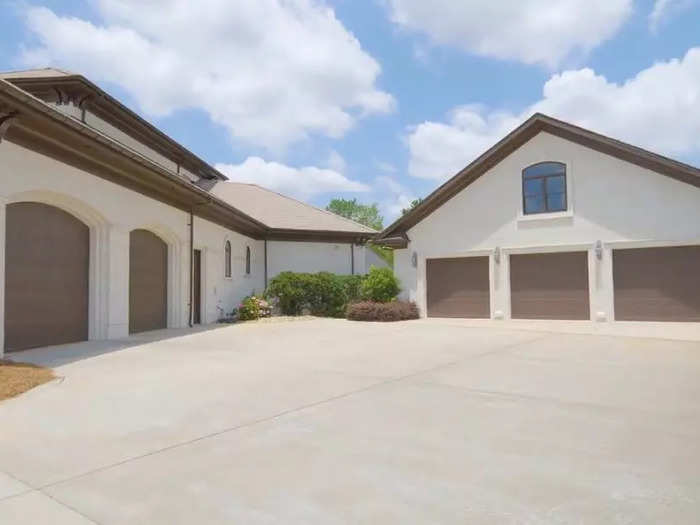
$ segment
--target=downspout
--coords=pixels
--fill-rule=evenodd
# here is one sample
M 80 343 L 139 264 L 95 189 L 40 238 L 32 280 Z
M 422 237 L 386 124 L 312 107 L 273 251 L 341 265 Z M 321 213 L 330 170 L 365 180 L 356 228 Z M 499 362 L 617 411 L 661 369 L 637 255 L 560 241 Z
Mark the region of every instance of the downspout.
M 188 308 L 189 312 L 188 317 L 188 326 L 193 327 L 193 250 L 193 226 L 194 228 L 193 222 L 194 216 L 192 210 L 190 210 L 189 231 L 189 299 Z
M 268 249 L 268 242 L 266 238 L 264 241 L 264 282 L 265 290 L 267 289 L 268 283 L 268 252 L 267 247 Z
M 355 275 L 354 253 L 354 242 L 351 242 L 350 247 L 351 270 L 351 275 Z

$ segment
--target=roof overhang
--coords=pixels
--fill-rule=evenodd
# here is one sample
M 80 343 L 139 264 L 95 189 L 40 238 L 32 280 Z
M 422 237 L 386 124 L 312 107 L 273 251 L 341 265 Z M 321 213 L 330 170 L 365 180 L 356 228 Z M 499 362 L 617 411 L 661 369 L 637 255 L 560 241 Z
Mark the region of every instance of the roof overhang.
M 14 76 L 6 81 L 44 101 L 60 104 L 73 104 L 92 113 L 111 124 L 200 177 L 211 179 L 227 180 L 227 177 L 193 153 L 188 150 L 93 83 L 82 75 L 70 74 L 71 75 L 54 76 L 48 75 L 43 77 L 31 76 L 26 77 Z
M 403 249 L 408 246 L 409 240 L 406 235 L 398 235 L 398 236 L 378 238 L 373 241 L 373 243 L 387 248 L 398 249 Z
M 0 115 L 11 116 L 13 121 L 4 131 L 4 139 L 90 173 L 96 176 L 183 210 L 253 238 L 262 240 L 269 229 L 265 225 L 213 196 L 201 188 L 161 167 L 147 158 L 127 148 L 72 118 L 63 114 L 41 101 L 4 81 L 0 80 Z
M 409 230 L 521 146 L 541 132 L 545 132 L 664 175 L 700 188 L 700 169 L 662 156 L 640 148 L 538 113 L 534 115 L 458 173 L 440 186 L 414 208 L 383 230 L 376 238 L 376 242 L 380 244 Z
M 377 233 L 363 232 L 331 231 L 332 230 L 308 230 L 294 229 L 270 228 L 266 235 L 266 240 L 277 241 L 308 242 L 350 243 L 348 244 L 364 244 L 375 236 Z

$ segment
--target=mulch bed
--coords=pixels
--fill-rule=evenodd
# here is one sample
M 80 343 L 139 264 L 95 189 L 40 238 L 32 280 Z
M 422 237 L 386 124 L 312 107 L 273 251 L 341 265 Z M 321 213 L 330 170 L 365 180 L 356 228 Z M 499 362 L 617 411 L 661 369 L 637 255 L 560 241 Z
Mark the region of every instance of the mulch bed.
M 5 360 L 0 359 L 0 401 L 16 396 L 33 388 L 49 381 L 55 377 L 53 371 L 50 369 L 27 363 L 22 363 Z

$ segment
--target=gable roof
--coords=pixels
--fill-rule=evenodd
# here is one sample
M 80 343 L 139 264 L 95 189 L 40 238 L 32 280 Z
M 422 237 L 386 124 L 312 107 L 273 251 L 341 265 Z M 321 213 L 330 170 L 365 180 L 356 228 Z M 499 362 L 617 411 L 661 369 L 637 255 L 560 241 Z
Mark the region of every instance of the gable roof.
M 200 177 L 227 180 L 225 176 L 209 164 L 113 97 L 82 75 L 57 68 L 44 68 L 6 72 L 0 72 L 0 79 L 7 81 L 32 95 L 45 101 L 56 101 L 64 103 L 71 101 L 80 107 L 86 107 L 97 116 L 120 129 L 125 133 L 173 161 L 178 163 Z
M 279 233 L 283 231 L 305 233 L 322 231 L 358 234 L 368 238 L 372 236 L 378 232 L 364 225 L 275 192 L 254 184 L 218 181 L 214 184 L 210 191 L 215 196 L 247 214 Z
M 160 201 L 256 239 L 354 243 L 363 243 L 377 234 L 375 230 L 328 212 L 251 184 L 225 183 L 220 180 L 203 178 L 196 182 L 168 169 L 111 137 L 62 112 L 53 105 L 0 77 L 0 140 L 5 139 Z M 212 191 L 219 184 L 227 184 Z M 254 217 L 242 210 L 250 210 Z
M 407 231 L 425 218 L 525 143 L 541 132 L 545 132 L 659 173 L 700 188 L 700 169 L 568 123 L 537 112 L 509 134 L 426 197 L 421 203 L 387 227 L 377 236 L 376 241 L 394 247 L 405 247 Z

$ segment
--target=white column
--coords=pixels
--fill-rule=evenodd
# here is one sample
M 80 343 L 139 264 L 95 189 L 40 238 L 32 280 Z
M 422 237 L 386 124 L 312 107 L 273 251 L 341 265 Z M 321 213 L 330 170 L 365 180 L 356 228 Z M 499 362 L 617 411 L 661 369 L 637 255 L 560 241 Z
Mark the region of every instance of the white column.
M 4 354 L 4 327 L 5 313 L 4 309 L 5 301 L 5 271 L 6 223 L 6 210 L 7 200 L 0 196 L 0 320 L 3 320 L 0 324 L 0 359 Z
M 106 326 L 106 338 L 113 339 L 127 336 L 129 327 L 129 231 L 123 227 L 115 226 L 110 226 L 106 236 L 107 250 L 107 269 L 106 273 L 107 279 L 106 294 L 107 307 Z

